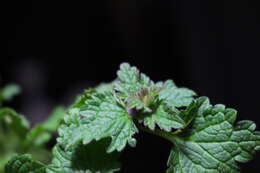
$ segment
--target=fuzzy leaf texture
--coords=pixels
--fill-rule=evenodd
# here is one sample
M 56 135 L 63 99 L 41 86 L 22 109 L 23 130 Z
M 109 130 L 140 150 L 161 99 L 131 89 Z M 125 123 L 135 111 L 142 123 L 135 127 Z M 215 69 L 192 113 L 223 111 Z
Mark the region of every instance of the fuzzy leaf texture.
M 199 98 L 197 101 L 200 105 L 194 108 L 193 113 L 196 117 L 191 125 L 190 131 L 184 132 L 177 136 L 172 137 L 171 141 L 175 144 L 171 152 L 168 163 L 169 167 L 167 173 L 240 173 L 238 163 L 239 162 L 245 163 L 252 159 L 252 157 L 256 150 L 260 150 L 260 132 L 255 131 L 256 125 L 250 121 L 242 121 L 235 123 L 237 112 L 233 109 L 226 109 L 224 105 L 211 106 L 207 98 Z
M 139 72 L 139 71 L 136 67 L 132 67 L 127 63 L 123 63 L 120 65 L 120 69 L 117 73 L 118 79 L 119 80 L 115 82 L 115 89 L 121 92 L 123 97 L 127 97 L 132 93 L 137 93 L 141 86 L 147 87 L 151 86 L 153 82 L 144 74 Z
M 196 93 L 193 91 L 189 89 L 185 88 L 178 88 L 172 80 L 167 80 L 165 83 L 161 84 L 162 83 L 157 83 L 157 85 L 159 85 L 164 88 L 163 89 L 160 93 L 159 96 L 160 99 L 165 101 L 169 106 L 173 107 L 177 107 L 188 106 L 192 101 L 194 96 L 196 96 Z
M 38 162 L 33 161 L 28 155 L 15 156 L 6 166 L 7 173 L 21 173 L 25 172 L 34 173 L 65 173 L 113 173 L 119 171 L 121 166 L 118 161 L 120 153 L 127 145 L 127 144 L 135 148 L 136 142 L 135 136 L 138 132 L 139 128 L 144 131 L 162 137 L 171 142 L 173 146 L 168 161 L 168 168 L 167 173 L 240 173 L 239 164 L 249 162 L 257 150 L 260 150 L 260 132 L 255 131 L 256 125 L 251 121 L 245 121 L 235 122 L 237 113 L 236 110 L 228 108 L 220 104 L 213 106 L 206 97 L 194 98 L 197 94 L 189 89 L 182 87 L 178 88 L 172 80 L 154 83 L 151 79 L 141 72 L 135 67 L 130 66 L 128 63 L 122 63 L 117 74 L 117 79 L 111 83 L 104 83 L 93 89 L 85 90 L 83 94 L 77 97 L 76 103 L 69 108 L 63 121 L 58 121 L 65 114 L 63 109 L 58 115 L 37 126 L 31 131 L 26 130 L 25 141 L 28 141 L 25 146 L 41 145 L 48 141 L 48 136 L 44 135 L 55 130 L 61 122 L 58 133 L 57 143 L 53 150 L 53 158 L 51 164 L 46 166 Z M 1 118 L 1 108 L 0 110 L 0 120 Z
M 136 141 L 133 137 L 134 134 L 138 132 L 138 131 L 133 121 L 131 116 L 129 116 L 126 110 L 122 106 L 118 104 L 114 96 L 110 93 L 96 93 L 92 95 L 91 94 L 91 98 L 87 99 L 85 105 L 72 109 L 69 114 L 65 120 L 67 125 L 60 128 L 59 132 L 60 136 L 58 142 L 60 143 L 67 149 L 74 146 L 80 142 L 83 142 L 83 144 L 87 144 L 94 140 L 98 140 L 109 137 L 112 139 L 110 144 L 108 148 L 108 152 L 113 152 L 114 150 L 121 151 L 125 147 L 127 143 L 132 146 L 136 146 Z
M 128 63 L 122 63 L 118 72 L 117 73 L 118 78 L 117 79 L 114 83 L 114 88 L 118 95 L 120 99 L 122 99 L 125 104 L 127 108 L 145 109 L 146 111 L 151 112 L 151 109 L 149 108 L 150 104 L 156 99 L 152 97 L 150 92 L 149 91 L 153 90 L 153 86 L 154 84 L 153 82 L 149 77 L 142 73 L 135 67 L 130 66 Z
M 169 131 L 173 129 L 178 129 L 182 128 L 186 126 L 186 122 L 178 115 L 179 113 L 177 107 L 188 106 L 192 102 L 193 98 L 196 94 L 191 90 L 184 88 L 178 88 L 171 79 L 165 82 L 159 82 L 155 84 L 152 80 L 144 74 L 139 71 L 136 67 L 131 67 L 128 63 L 124 63 L 120 65 L 120 70 L 117 72 L 118 76 L 118 80 L 114 82 L 115 88 L 119 93 L 119 98 L 122 98 L 125 102 L 126 108 L 130 110 L 134 108 L 138 110 L 145 110 L 140 121 L 142 122 L 152 130 L 154 130 L 157 124 L 162 130 Z
M 155 130 L 156 124 L 162 129 L 168 132 L 169 132 L 173 129 L 171 128 L 178 129 L 182 128 L 184 127 L 186 123 L 180 115 L 179 117 L 179 111 L 172 109 L 166 105 L 164 104 L 160 104 L 151 115 L 149 114 L 147 115 L 146 113 L 144 116 L 144 125 L 148 127 L 152 130 Z

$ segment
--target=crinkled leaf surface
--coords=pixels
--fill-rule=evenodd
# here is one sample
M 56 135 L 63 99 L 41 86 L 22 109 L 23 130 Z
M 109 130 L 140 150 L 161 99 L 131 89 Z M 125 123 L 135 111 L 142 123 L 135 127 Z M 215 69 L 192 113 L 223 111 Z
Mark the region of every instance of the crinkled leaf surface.
M 82 94 L 78 96 L 77 97 L 75 102 L 72 106 L 72 108 L 80 108 L 80 107 L 85 105 L 87 100 L 91 98 L 91 95 L 95 93 L 95 90 L 93 89 L 88 89 L 84 91 L 83 94 Z
M 47 173 L 113 173 L 119 170 L 120 166 L 117 160 L 119 155 L 118 151 L 122 151 L 128 143 L 131 147 L 136 145 L 134 134 L 138 132 L 133 119 L 137 120 L 135 123 L 144 123 L 146 127 L 138 126 L 143 130 L 165 138 L 169 140 L 174 144 L 168 162 L 168 168 L 167 173 L 239 173 L 239 163 L 249 162 L 256 150 L 260 150 L 260 132 L 255 131 L 256 125 L 250 121 L 241 121 L 235 124 L 236 116 L 236 111 L 232 109 L 226 109 L 224 105 L 210 105 L 208 99 L 203 97 L 198 99 L 194 99 L 195 92 L 186 88 L 178 88 L 173 81 L 159 82 L 155 84 L 145 75 L 139 72 L 136 67 L 132 67 L 126 63 L 122 63 L 116 81 L 111 84 L 104 84 L 94 89 L 86 90 L 83 95 L 79 96 L 75 103 L 68 112 L 64 119 L 64 123 L 59 129 L 58 143 L 53 150 L 54 159 L 47 169 Z M 6 168 L 8 173 L 21 173 L 25 172 L 34 173 L 45 173 L 45 166 L 38 162 L 33 161 L 27 154 L 21 156 L 17 156 L 9 162 Z M 44 132 L 47 128 L 50 132 L 57 127 L 57 124 L 53 125 L 51 121 L 46 124 L 37 126 L 27 135 L 25 139 L 31 139 L 27 146 L 32 146 L 36 144 L 42 144 L 47 140 Z M 156 125 L 161 129 L 155 129 Z
M 152 131 L 153 129 L 154 131 L 156 124 L 162 129 L 168 132 L 172 130 L 172 128 L 177 129 L 182 128 L 184 127 L 186 123 L 179 115 L 178 110 L 175 110 L 170 108 L 166 105 L 161 103 L 151 115 L 144 115 L 144 125 L 149 127 Z
M 23 155 L 15 156 L 6 164 L 5 168 L 5 172 L 8 173 L 46 173 L 46 169 L 45 171 L 46 166 L 39 162 L 32 160 L 31 156 L 26 154 L 27 155 Z
M 168 163 L 169 168 L 167 172 L 172 173 L 239 173 L 239 168 L 237 162 L 246 162 L 250 160 L 255 151 L 260 149 L 260 133 L 255 131 L 254 131 L 256 127 L 254 123 L 250 121 L 241 121 L 236 124 L 233 123 L 236 119 L 236 111 L 232 109 L 227 109 L 222 105 L 211 106 L 206 98 L 199 98 L 200 105 L 195 113 L 196 113 L 196 117 L 193 122 L 190 131 L 181 134 L 172 139 L 174 146 L 171 152 Z
M 189 126 L 192 121 L 196 116 L 196 113 L 194 113 L 199 105 L 199 103 L 194 101 L 184 110 L 179 110 L 173 107 L 171 107 L 166 104 L 162 102 L 159 105 L 151 114 L 144 114 L 142 117 L 145 126 L 147 126 L 152 130 L 154 130 L 156 124 L 163 130 L 167 132 L 173 131 L 171 130 L 174 129 L 179 129 L 183 130 L 187 127 Z
M 125 104 L 126 108 L 131 109 L 143 110 L 147 112 L 152 112 L 151 108 L 150 108 L 157 100 L 160 88 L 157 88 L 157 86 L 155 86 L 153 81 L 147 76 L 139 71 L 136 67 L 132 67 L 127 63 L 123 63 L 120 65 L 120 69 L 117 73 L 118 78 L 117 79 L 114 83 L 114 88 L 121 101 L 122 99 Z
M 103 92 L 112 92 L 114 88 L 114 85 L 115 81 L 110 82 L 112 83 L 103 83 L 99 84 L 96 88 L 95 86 L 95 91 L 102 93 Z
M 118 104 L 113 95 L 109 93 L 96 93 L 91 96 L 91 98 L 86 100 L 85 105 L 79 108 L 75 108 L 71 110 L 65 121 L 67 125 L 60 128 L 59 132 L 60 136 L 58 140 L 66 149 L 73 146 L 82 141 L 84 144 L 88 144 L 93 140 L 99 140 L 103 138 L 111 137 L 111 143 L 108 148 L 108 152 L 111 152 L 115 150 L 120 151 L 128 144 L 135 147 L 136 141 L 132 136 L 138 131 L 133 121 L 131 116 L 129 116 L 126 110 L 122 106 Z
M 110 153 L 106 153 L 106 149 L 110 141 L 108 139 L 104 139 L 99 141 L 94 141 L 87 145 L 80 144 L 71 150 L 66 151 L 59 145 L 55 146 L 53 150 L 54 159 L 53 160 L 53 164 L 50 165 L 50 169 L 46 172 L 51 173 L 76 173 L 80 172 L 97 173 L 113 173 L 120 170 L 120 163 L 117 161 L 120 154 L 116 152 Z
M 120 92 L 121 96 L 126 98 L 127 97 L 132 93 L 134 93 L 138 92 L 141 86 L 146 87 L 147 87 L 151 86 L 153 82 L 144 74 L 139 72 L 139 71 L 136 67 L 132 67 L 127 63 L 123 63 L 120 65 L 120 69 L 117 73 L 118 79 L 119 80 L 115 81 L 115 89 Z
M 172 80 L 167 80 L 166 82 L 162 84 L 163 89 L 161 91 L 159 94 L 159 98 L 163 100 L 170 106 L 174 107 L 178 107 L 187 106 L 192 102 L 193 98 L 196 94 L 195 92 L 189 89 L 185 88 L 179 88 L 176 86 Z

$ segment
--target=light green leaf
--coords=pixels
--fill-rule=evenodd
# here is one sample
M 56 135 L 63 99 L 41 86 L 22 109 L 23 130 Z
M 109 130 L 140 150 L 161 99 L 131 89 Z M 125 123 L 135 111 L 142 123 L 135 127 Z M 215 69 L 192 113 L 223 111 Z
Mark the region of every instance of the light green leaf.
M 180 107 L 187 106 L 193 101 L 193 97 L 197 94 L 195 92 L 189 89 L 185 88 L 178 88 L 174 83 L 172 80 L 167 80 L 166 82 L 162 84 L 162 83 L 157 84 L 157 86 L 159 86 L 163 87 L 163 88 L 159 94 L 159 98 L 162 100 L 166 100 L 165 101 L 169 106 L 176 107 Z
M 241 121 L 234 125 L 234 121 L 236 120 L 236 111 L 232 109 L 225 109 L 224 105 L 211 106 L 207 98 L 199 98 L 197 101 L 201 104 L 200 105 L 195 113 L 196 117 L 191 125 L 191 130 L 187 132 L 184 132 L 172 138 L 174 145 L 169 158 L 168 165 L 169 166 L 168 173 L 211 173 L 239 173 L 239 167 L 237 162 L 247 162 L 252 159 L 252 156 L 259 147 L 260 145 L 260 133 L 255 131 L 255 124 L 250 121 Z
M 12 109 L 8 108 L 0 108 L 0 121 L 4 121 L 3 123 L 10 127 L 10 129 L 14 131 L 20 138 L 24 139 L 24 138 L 29 130 L 29 124 L 28 122 L 23 115 L 18 114 L 17 112 Z
M 115 81 L 110 82 L 112 83 L 103 83 L 99 84 L 96 88 L 95 86 L 95 91 L 103 93 L 101 92 L 113 92 L 114 86 Z
M 11 100 L 14 96 L 15 96 L 19 94 L 21 90 L 19 86 L 14 84 L 10 84 L 8 85 L 2 89 L 0 89 L 0 102 L 8 100 L 7 101 Z
M 136 67 L 132 67 L 127 63 L 122 63 L 120 66 L 120 70 L 117 72 L 118 78 L 114 83 L 114 87 L 116 92 L 116 95 L 120 97 L 118 98 L 126 105 L 124 106 L 128 109 L 132 109 L 143 110 L 146 112 L 152 112 L 151 106 L 152 107 L 157 104 L 156 103 L 158 100 L 158 96 L 161 89 L 161 88 L 156 86 L 152 80 L 144 74 L 139 71 Z
M 59 106 L 55 108 L 49 117 L 44 123 L 38 124 L 29 131 L 23 141 L 23 146 L 26 151 L 33 147 L 40 147 L 42 146 L 49 141 L 50 141 L 51 137 L 52 137 L 51 132 L 55 132 L 58 128 L 62 120 L 62 118 L 65 114 L 66 113 L 66 109 L 64 107 L 60 106 Z
M 59 131 L 60 137 L 58 141 L 67 148 L 74 146 L 80 142 L 83 141 L 84 144 L 88 144 L 93 140 L 99 140 L 103 138 L 111 137 L 111 143 L 108 148 L 108 152 L 111 152 L 115 150 L 120 151 L 128 144 L 135 147 L 136 141 L 132 136 L 138 131 L 132 119 L 132 118 L 122 106 L 118 104 L 115 98 L 112 94 L 108 93 L 96 93 L 91 96 L 91 99 L 87 99 L 84 106 L 81 106 L 80 109 L 76 108 L 71 110 L 67 118 L 65 118 L 66 126 L 61 127 Z
M 119 80 L 115 81 L 115 90 L 117 90 L 123 98 L 127 98 L 130 95 L 138 92 L 141 88 L 142 87 L 149 87 L 154 83 L 144 74 L 139 72 L 139 71 L 136 67 L 132 67 L 127 63 L 123 63 L 120 65 L 120 69 L 117 73 L 118 79 Z
M 88 89 L 84 91 L 83 94 L 82 94 L 78 96 L 77 97 L 75 102 L 72 106 L 72 108 L 78 108 L 85 105 L 86 100 L 90 99 L 92 94 L 96 93 L 95 92 L 95 90 L 93 89 Z
M 80 172 L 93 173 L 112 173 L 116 172 L 120 170 L 120 164 L 117 160 L 119 159 L 119 153 L 115 152 L 111 153 L 106 153 L 106 149 L 110 142 L 107 138 L 99 141 L 94 141 L 87 145 L 78 144 L 76 147 L 69 151 L 65 151 L 60 145 L 54 146 L 53 153 L 54 157 L 53 162 L 50 166 L 50 169 L 46 172 L 51 173 L 76 173 Z
M 158 102 L 159 105 L 156 107 L 152 109 L 154 109 L 152 113 L 146 113 L 142 114 L 140 119 L 139 120 L 139 121 L 143 121 L 145 126 L 148 126 L 151 130 L 155 130 L 156 123 L 163 131 L 169 132 L 173 129 L 179 130 L 183 131 L 186 127 L 188 127 L 194 118 L 195 118 L 196 114 L 194 114 L 194 111 L 196 111 L 199 103 L 194 101 L 185 109 L 181 110 L 179 110 L 173 107 L 168 106 L 166 103 L 162 102 Z
M 66 108 L 62 106 L 57 106 L 52 112 L 49 117 L 42 125 L 46 130 L 53 132 L 57 130 L 61 122 L 61 121 L 66 113 Z
M 30 148 L 43 146 L 46 143 L 51 139 L 51 134 L 47 131 L 46 130 L 44 126 L 40 125 L 36 125 L 34 128 L 29 131 L 23 141 L 22 145 L 25 151 L 28 151 Z
M 31 156 L 26 154 L 27 155 L 23 155 L 15 156 L 6 164 L 5 171 L 7 173 L 46 173 L 46 169 L 45 171 L 46 166 L 39 162 L 32 160 Z
M 144 115 L 144 125 L 149 127 L 152 131 L 153 129 L 154 131 L 156 124 L 162 129 L 168 132 L 172 130 L 172 128 L 177 129 L 183 128 L 184 127 L 186 123 L 185 122 L 179 115 L 179 111 L 170 108 L 166 105 L 161 103 L 151 115 L 150 114 Z
M 0 172 L 3 173 L 5 163 L 12 157 L 14 152 L 16 151 L 20 151 L 22 150 L 22 146 L 21 144 L 29 130 L 29 125 L 26 119 L 21 115 L 20 115 L 12 109 L 8 108 L 0 108 Z

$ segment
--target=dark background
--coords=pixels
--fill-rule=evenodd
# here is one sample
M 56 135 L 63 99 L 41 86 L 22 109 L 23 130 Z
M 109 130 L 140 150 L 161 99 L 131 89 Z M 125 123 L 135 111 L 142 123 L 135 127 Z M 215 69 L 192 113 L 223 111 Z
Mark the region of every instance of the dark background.
M 23 93 L 12 105 L 35 123 L 44 120 L 55 104 L 69 104 L 77 93 L 80 93 L 83 89 L 101 82 L 108 82 L 114 79 L 119 63 L 127 61 L 136 66 L 156 81 L 171 78 L 180 86 L 185 86 L 193 89 L 200 95 L 205 95 L 211 98 L 212 103 L 224 103 L 228 106 L 238 110 L 239 119 L 250 119 L 260 125 L 260 86 L 259 77 L 260 71 L 259 62 L 260 30 L 259 13 L 260 7 L 253 1 L 215 1 L 199 0 L 195 1 L 179 0 L 145 0 L 141 1 L 133 0 L 91 1 L 80 2 L 72 1 L 36 1 L 7 1 L 2 28 L 6 29 L 3 33 L 7 38 L 7 55 L 1 56 L 0 67 L 1 82 L 5 84 L 11 82 L 19 83 L 23 89 Z M 140 134 L 137 149 L 128 148 L 123 157 L 123 173 L 144 172 L 161 173 L 166 169 L 166 163 L 170 147 L 168 142 L 146 134 Z M 260 168 L 260 154 L 258 154 L 253 161 L 243 167 L 242 172 L 257 172 Z

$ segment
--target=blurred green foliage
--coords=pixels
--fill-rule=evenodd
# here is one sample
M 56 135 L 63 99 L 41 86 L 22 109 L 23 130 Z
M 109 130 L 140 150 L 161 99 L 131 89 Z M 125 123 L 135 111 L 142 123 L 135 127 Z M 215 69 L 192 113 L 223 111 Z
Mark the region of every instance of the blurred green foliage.
M 4 165 L 15 153 L 20 154 L 27 153 L 31 154 L 33 158 L 39 160 L 44 163 L 50 162 L 51 158 L 51 151 L 47 148 L 47 144 L 52 138 L 55 134 L 60 123 L 66 111 L 64 107 L 60 106 L 56 107 L 51 114 L 47 120 L 40 124 L 35 125 L 34 127 L 31 127 L 25 117 L 14 110 L 10 108 L 3 106 L 4 101 L 8 101 L 21 92 L 20 87 L 14 84 L 12 84 L 0 89 L 0 173 L 4 173 Z

